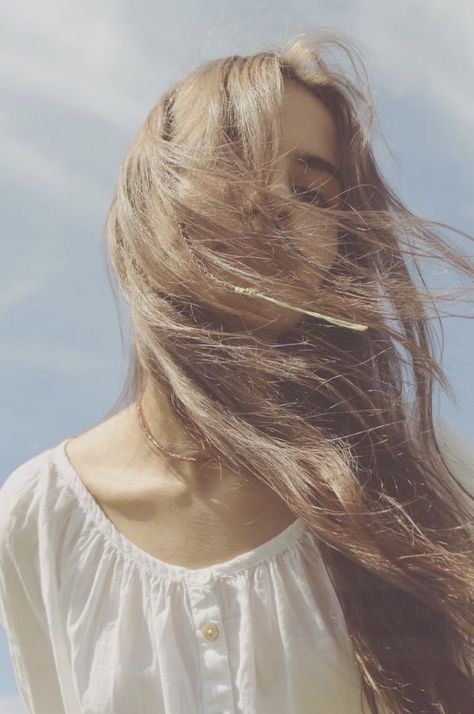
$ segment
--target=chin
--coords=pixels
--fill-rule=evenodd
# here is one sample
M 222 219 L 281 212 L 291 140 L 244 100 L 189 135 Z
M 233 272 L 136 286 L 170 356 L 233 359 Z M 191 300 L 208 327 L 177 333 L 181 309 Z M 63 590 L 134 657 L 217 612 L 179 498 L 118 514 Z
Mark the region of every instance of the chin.
M 265 340 L 277 341 L 292 333 L 293 330 L 303 321 L 304 317 L 303 313 L 298 313 L 294 311 L 285 311 L 285 316 L 279 317 L 272 322 L 267 322 L 260 327 L 253 325 L 252 330 L 253 334 Z

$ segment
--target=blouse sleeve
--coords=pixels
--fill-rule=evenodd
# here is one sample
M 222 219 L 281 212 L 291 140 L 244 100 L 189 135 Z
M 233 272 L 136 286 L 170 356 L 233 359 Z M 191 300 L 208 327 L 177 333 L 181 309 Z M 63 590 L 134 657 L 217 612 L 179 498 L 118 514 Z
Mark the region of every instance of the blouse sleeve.
M 35 531 L 31 527 L 34 509 L 28 508 L 34 498 L 33 461 L 15 470 L 0 487 L 0 622 L 6 633 L 12 664 L 19 693 L 29 714 L 66 714 L 59 684 L 56 665 L 41 597 L 37 574 L 38 569 Z

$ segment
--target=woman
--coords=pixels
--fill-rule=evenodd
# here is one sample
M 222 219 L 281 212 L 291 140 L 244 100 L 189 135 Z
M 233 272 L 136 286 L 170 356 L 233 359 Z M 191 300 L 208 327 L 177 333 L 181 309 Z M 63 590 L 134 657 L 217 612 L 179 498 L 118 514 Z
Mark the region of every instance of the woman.
M 471 449 L 461 458 L 443 457 L 432 413 L 433 377 L 446 387 L 447 380 L 433 356 L 425 295 L 410 274 L 419 246 L 473 276 L 469 261 L 443 244 L 428 222 L 411 214 L 382 179 L 369 146 L 372 106 L 352 81 L 328 67 L 321 55 L 334 44 L 354 59 L 348 44 L 335 35 L 317 31 L 291 39 L 279 51 L 211 60 L 175 84 L 150 112 L 126 153 L 108 214 L 105 236 L 110 263 L 130 309 L 133 332 L 130 372 L 122 396 L 104 421 L 24 463 L 8 478 L 1 491 L 2 537 L 1 611 L 20 689 L 31 712 L 291 713 L 382 711 L 412 714 L 472 712 L 473 558 L 470 495 L 456 477 L 470 467 Z M 367 128 L 360 114 L 364 104 L 370 110 Z

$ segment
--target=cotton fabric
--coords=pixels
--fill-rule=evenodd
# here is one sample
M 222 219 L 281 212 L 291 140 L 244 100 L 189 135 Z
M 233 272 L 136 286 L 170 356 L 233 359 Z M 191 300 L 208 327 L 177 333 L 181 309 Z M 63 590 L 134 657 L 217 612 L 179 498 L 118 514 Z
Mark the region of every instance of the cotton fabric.
M 317 538 L 299 518 L 272 539 L 250 551 L 208 568 L 190 569 L 161 561 L 126 539 L 103 512 L 68 459 L 65 440 L 21 464 L 7 478 L 0 489 L 0 622 L 6 633 L 18 689 L 29 714 L 316 714 L 360 714 L 368 712 L 352 647 L 337 597 L 320 556 Z M 458 442 L 456 468 L 464 475 L 474 462 L 474 449 L 464 441 Z

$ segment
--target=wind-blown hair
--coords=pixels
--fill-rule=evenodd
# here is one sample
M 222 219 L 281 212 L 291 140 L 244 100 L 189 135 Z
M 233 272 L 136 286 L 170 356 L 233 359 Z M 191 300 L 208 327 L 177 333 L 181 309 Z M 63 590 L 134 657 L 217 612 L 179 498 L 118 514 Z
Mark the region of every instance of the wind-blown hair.
M 157 393 L 169 397 L 181 422 L 209 453 L 248 482 L 268 484 L 317 535 L 323 560 L 342 608 L 371 712 L 379 712 L 377 700 L 392 713 L 472 713 L 474 618 L 474 560 L 471 497 L 443 457 L 436 435 L 432 404 L 434 383 L 451 389 L 435 352 L 432 320 L 441 317 L 436 294 L 426 286 L 419 257 L 432 258 L 457 269 L 472 281 L 474 266 L 438 234 L 447 225 L 418 217 L 403 204 L 380 174 L 370 144 L 375 114 L 368 89 L 361 89 L 363 65 L 349 39 L 320 29 L 290 38 L 279 50 L 207 60 L 169 88 L 150 111 L 123 158 L 104 229 L 107 258 L 130 310 L 132 339 L 127 383 L 109 414 L 138 399 L 149 379 Z M 342 193 L 328 205 L 318 205 L 275 192 L 268 176 L 280 150 L 280 109 L 286 77 L 300 82 L 329 108 L 337 128 Z M 272 342 L 237 326 L 243 299 L 251 312 L 259 298 L 251 295 L 232 303 L 232 285 L 245 286 L 277 300 L 368 327 L 357 331 L 308 315 Z M 337 231 L 338 251 L 333 265 L 322 265 L 313 246 L 323 244 L 329 229 Z M 343 50 L 356 74 L 354 81 L 322 58 L 333 47 Z M 224 271 L 235 278 L 221 282 L 215 273 Z M 451 290 L 443 295 L 451 301 L 461 294 Z

